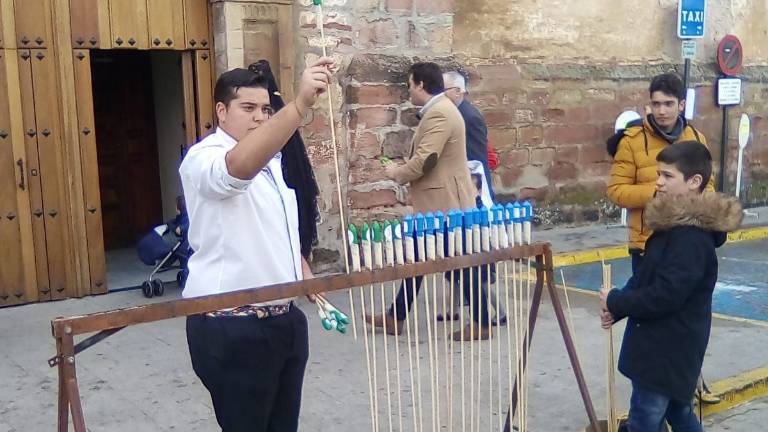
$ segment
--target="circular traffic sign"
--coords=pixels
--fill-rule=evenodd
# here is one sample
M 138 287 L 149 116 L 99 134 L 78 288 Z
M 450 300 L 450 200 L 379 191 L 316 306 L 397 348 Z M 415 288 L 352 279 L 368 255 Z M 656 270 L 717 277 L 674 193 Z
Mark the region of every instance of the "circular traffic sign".
M 718 47 L 717 54 L 717 58 L 718 64 L 722 72 L 726 75 L 736 75 L 741 71 L 743 63 L 743 52 L 742 45 L 739 39 L 733 35 L 726 35 L 721 41 Z

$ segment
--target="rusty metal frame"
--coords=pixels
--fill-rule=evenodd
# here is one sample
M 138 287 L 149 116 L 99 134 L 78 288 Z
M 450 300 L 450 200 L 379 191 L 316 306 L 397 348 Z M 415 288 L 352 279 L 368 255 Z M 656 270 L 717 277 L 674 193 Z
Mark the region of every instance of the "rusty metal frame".
M 529 350 L 545 282 L 546 283 L 587 413 L 592 429 L 598 431 L 596 416 L 570 333 L 565 322 L 564 313 L 553 283 L 552 253 L 548 242 L 535 244 L 405 265 L 376 270 L 326 276 L 304 281 L 285 283 L 215 295 L 170 301 L 79 316 L 55 318 L 51 323 L 53 336 L 56 340 L 57 355 L 49 360 L 49 366 L 58 368 L 59 381 L 58 410 L 58 432 L 68 432 L 70 412 L 75 432 L 86 432 L 85 423 L 76 372 L 76 354 L 103 340 L 127 326 L 181 317 L 249 304 L 340 290 L 478 266 L 504 261 L 536 258 L 536 286 L 532 300 L 528 332 L 525 338 L 525 343 Z M 515 390 L 504 430 L 510 431 L 510 416 L 514 416 L 517 394 Z M 75 345 L 74 336 L 98 332 Z M 528 352 L 524 349 L 523 364 L 527 364 Z

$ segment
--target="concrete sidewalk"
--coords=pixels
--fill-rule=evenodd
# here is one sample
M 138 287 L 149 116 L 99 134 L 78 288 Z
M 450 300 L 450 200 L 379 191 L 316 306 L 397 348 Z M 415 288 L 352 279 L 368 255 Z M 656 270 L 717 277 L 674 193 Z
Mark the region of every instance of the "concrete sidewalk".
M 217 429 L 208 395 L 191 370 L 182 318 L 127 328 L 78 356 L 78 374 L 87 423 L 91 431 L 212 431 Z M 0 309 L 0 344 L 3 348 L 0 360 L 0 432 L 54 431 L 56 419 L 56 369 L 47 368 L 46 359 L 55 353 L 49 323 L 55 316 L 80 314 L 148 303 L 137 290 L 83 299 Z M 301 430 L 365 431 L 370 429 L 364 345 L 361 338 L 356 343 L 351 334 L 343 335 L 322 331 L 313 305 L 302 305 L 310 320 L 311 356 L 305 379 Z M 532 431 L 574 431 L 586 424 L 586 417 L 552 310 L 545 297 L 534 335 L 529 375 L 529 424 Z M 768 346 L 768 333 L 765 326 L 716 318 L 704 370 L 709 380 L 714 381 L 764 366 L 764 353 L 753 347 Z M 569 298 L 579 353 L 597 413 L 603 417 L 605 412 L 605 382 L 604 333 L 599 327 L 597 298 L 573 291 Z M 405 430 L 412 430 L 410 382 L 407 378 L 407 345 L 401 337 L 400 350 L 402 397 L 405 414 Z M 377 334 L 380 412 L 385 417 L 386 393 L 382 355 L 382 334 Z M 489 414 L 487 384 L 480 395 L 484 430 L 489 420 L 496 424 L 499 413 L 495 401 Z M 420 343 L 424 403 L 428 410 L 428 347 L 423 338 Z M 617 376 L 617 401 L 619 410 L 626 410 L 629 390 L 627 380 Z M 337 292 L 329 297 L 340 307 L 348 311 L 347 294 Z M 613 331 L 617 351 L 623 329 Z M 179 296 L 172 287 L 163 301 Z M 421 318 L 420 334 L 426 335 L 426 322 Z M 393 405 L 397 394 L 394 383 L 390 392 Z M 476 344 L 486 352 L 488 343 Z M 486 370 L 481 377 L 485 383 L 489 378 Z M 389 358 L 394 363 L 391 340 Z M 455 420 L 459 414 L 459 406 L 455 404 Z M 385 419 L 379 426 L 386 430 Z M 435 327 L 442 333 L 442 324 Z

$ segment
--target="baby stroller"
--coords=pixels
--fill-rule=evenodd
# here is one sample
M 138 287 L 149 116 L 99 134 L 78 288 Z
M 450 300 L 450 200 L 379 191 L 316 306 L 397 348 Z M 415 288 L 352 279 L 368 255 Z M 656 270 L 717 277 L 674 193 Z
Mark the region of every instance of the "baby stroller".
M 187 215 L 183 203 L 183 197 L 176 200 L 180 212 L 174 219 L 153 229 L 139 241 L 137 248 L 138 256 L 143 263 L 154 267 L 147 280 L 142 283 L 142 291 L 145 297 L 162 296 L 164 292 L 164 282 L 155 276 L 166 271 L 178 270 L 176 277 L 179 287 L 183 289 L 187 274 L 187 261 L 189 257 L 189 248 L 186 236 L 189 224 Z

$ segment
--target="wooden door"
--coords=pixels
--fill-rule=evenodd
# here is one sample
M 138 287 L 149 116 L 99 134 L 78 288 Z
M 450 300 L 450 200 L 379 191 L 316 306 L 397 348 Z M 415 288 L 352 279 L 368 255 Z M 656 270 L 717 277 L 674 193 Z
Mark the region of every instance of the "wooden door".
M 0 50 L 0 240 L 0 306 L 4 306 L 38 300 L 35 270 L 35 260 L 32 236 L 31 218 L 29 208 L 29 188 L 27 159 L 24 144 L 22 119 L 20 110 L 21 100 L 17 62 L 13 55 L 14 51 Z M 7 52 L 12 54 L 10 60 L 6 56 Z
M 14 5 L 17 47 L 22 48 L 51 48 L 53 44 L 52 18 L 50 0 L 15 0 Z
M 162 205 L 161 198 L 151 70 L 148 51 L 91 51 L 93 98 L 103 230 L 105 249 L 134 247 L 138 239 L 155 226 L 162 223 Z
M 184 21 L 186 39 L 185 41 L 187 49 L 210 49 L 210 42 L 208 12 L 208 0 L 184 0 Z
M 77 115 L 84 193 L 85 216 L 89 269 L 91 286 L 90 294 L 103 293 L 108 290 L 106 274 L 106 268 L 99 183 L 98 160 L 97 153 L 91 73 L 90 51 L 85 49 L 73 50 L 75 87 L 77 110 Z
M 112 47 L 119 48 L 149 49 L 148 37 L 147 0 L 109 0 L 110 12 L 110 22 L 112 38 Z
M 47 254 L 44 210 L 37 140 L 37 126 L 35 117 L 34 94 L 32 80 L 32 50 L 18 50 L 18 75 L 21 100 L 22 126 L 25 148 L 25 152 L 27 157 L 25 170 L 32 218 L 33 241 L 35 254 L 37 289 L 39 293 L 39 300 L 46 300 L 51 298 L 48 271 L 48 258 Z
M 66 185 L 62 180 L 65 176 L 65 171 L 58 94 L 60 90 L 57 78 L 57 72 L 52 50 L 42 49 L 30 50 L 34 103 L 40 181 L 42 193 L 46 245 L 51 299 L 61 299 L 77 295 L 74 269 L 69 264 L 72 250 L 68 230 L 68 207 L 64 198 L 67 194 Z
M 154 49 L 182 49 L 185 47 L 184 38 L 184 9 L 182 0 L 147 0 L 150 47 Z
M 199 140 L 214 131 L 213 107 L 212 86 L 212 69 L 210 52 L 207 50 L 196 50 L 194 54 L 195 87 L 197 118 L 197 131 Z
M 77 48 L 108 48 L 111 46 L 109 12 L 109 4 L 108 0 L 70 0 L 70 6 L 71 29 L 72 39 L 72 47 Z
M 189 147 L 197 142 L 197 131 L 195 90 L 194 69 L 194 52 L 188 51 L 181 52 L 181 66 L 183 91 L 184 119 L 183 128 L 185 132 L 185 145 Z

